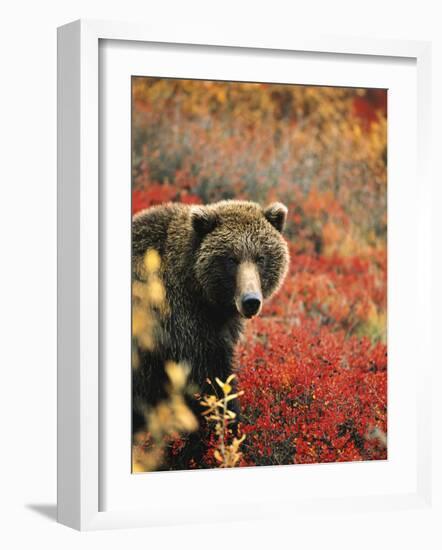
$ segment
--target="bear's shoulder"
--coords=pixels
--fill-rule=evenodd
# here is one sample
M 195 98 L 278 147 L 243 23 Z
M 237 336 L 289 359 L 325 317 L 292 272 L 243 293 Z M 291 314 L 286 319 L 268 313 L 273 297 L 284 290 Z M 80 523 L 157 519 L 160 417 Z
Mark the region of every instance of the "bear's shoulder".
M 158 251 L 161 255 L 164 250 L 170 226 L 181 219 L 183 224 L 188 218 L 188 213 L 189 207 L 185 205 L 177 203 L 167 203 L 165 204 L 151 207 L 141 211 L 133 216 L 132 225 L 132 248 L 134 256 L 143 255 L 147 249 L 152 248 Z

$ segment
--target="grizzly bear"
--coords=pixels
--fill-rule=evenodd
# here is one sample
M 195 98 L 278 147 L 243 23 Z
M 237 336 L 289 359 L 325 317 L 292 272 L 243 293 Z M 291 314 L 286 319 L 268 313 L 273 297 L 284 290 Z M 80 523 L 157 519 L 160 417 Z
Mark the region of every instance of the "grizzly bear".
M 142 411 L 164 399 L 167 382 L 164 366 L 167 361 L 184 362 L 190 366 L 189 381 L 202 392 L 207 391 L 206 380 L 217 377 L 224 381 L 232 372 L 235 346 L 241 334 L 245 321 L 260 313 L 264 301 L 279 289 L 287 273 L 289 256 L 287 245 L 281 234 L 286 220 L 287 208 L 282 204 L 276 202 L 265 208 L 252 201 L 227 200 L 205 206 L 170 203 L 149 208 L 134 215 L 132 227 L 133 279 L 142 279 L 141 266 L 146 252 L 150 249 L 156 250 L 161 258 L 161 277 L 165 290 L 168 314 L 159 318 L 160 329 L 155 348 L 150 350 L 139 350 L 140 364 L 133 374 L 133 433 L 145 426 Z

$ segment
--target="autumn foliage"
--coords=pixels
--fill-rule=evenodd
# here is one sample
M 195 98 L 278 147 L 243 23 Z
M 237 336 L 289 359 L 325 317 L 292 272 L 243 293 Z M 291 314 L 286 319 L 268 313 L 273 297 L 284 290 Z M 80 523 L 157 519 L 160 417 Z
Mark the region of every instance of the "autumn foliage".
M 228 198 L 252 199 L 264 204 L 277 199 L 289 206 L 289 217 L 285 234 L 292 254 L 289 274 L 280 292 L 264 308 L 261 316 L 250 322 L 237 351 L 237 380 L 242 412 L 241 459 L 235 458 L 235 465 L 261 465 L 382 459 L 387 457 L 387 355 L 386 340 L 387 270 L 386 91 L 380 90 L 140 78 L 133 78 L 133 212 L 163 202 L 207 203 Z M 219 454 L 210 444 L 205 463 L 197 466 L 219 466 Z

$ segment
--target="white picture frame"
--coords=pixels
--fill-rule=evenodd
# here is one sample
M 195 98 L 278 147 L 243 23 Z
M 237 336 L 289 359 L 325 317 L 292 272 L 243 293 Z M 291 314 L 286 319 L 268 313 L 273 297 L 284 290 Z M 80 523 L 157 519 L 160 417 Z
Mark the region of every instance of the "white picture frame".
M 100 43 L 111 41 L 128 44 L 167 44 L 177 49 L 194 46 L 228 48 L 231 55 L 246 55 L 253 52 L 270 52 L 283 60 L 287 53 L 299 52 L 357 59 L 359 55 L 391 60 L 409 59 L 416 67 L 417 97 L 416 160 L 419 186 L 416 186 L 417 216 L 414 282 L 414 315 L 421 321 L 417 329 L 420 349 L 419 376 L 412 387 L 416 398 L 416 408 L 413 412 L 416 431 L 413 489 L 358 495 L 327 494 L 292 500 L 282 493 L 279 504 L 277 489 L 270 499 L 265 490 L 228 509 L 220 502 L 216 520 L 283 516 L 308 511 L 335 509 L 370 509 L 427 506 L 431 499 L 430 405 L 431 332 L 431 305 L 430 230 L 431 188 L 428 170 L 430 103 L 429 90 L 430 68 L 430 43 L 331 37 L 314 39 L 300 36 L 267 43 L 264 37 L 251 41 L 236 37 L 205 37 L 203 29 L 198 36 L 186 36 L 185 30 L 172 36 L 135 24 L 93 21 L 77 21 L 59 28 L 58 34 L 58 373 L 58 522 L 81 530 L 183 523 L 216 519 L 213 510 L 208 511 L 198 492 L 186 508 L 178 497 L 176 507 L 166 511 L 166 505 L 129 506 L 127 502 L 104 511 L 100 486 L 103 482 L 103 432 L 100 416 L 103 412 L 102 400 L 100 342 L 101 330 L 100 303 L 103 299 L 102 280 L 102 231 L 106 226 L 99 222 L 103 207 L 100 183 L 100 66 Z M 166 490 L 187 495 L 201 472 L 176 472 L 155 477 L 156 491 L 173 475 L 174 482 Z M 201 473 L 220 485 L 225 482 L 224 475 L 234 475 L 235 485 L 246 478 L 255 486 L 258 479 L 251 469 L 232 472 L 208 471 Z M 259 477 L 270 488 L 278 477 L 278 483 L 290 482 L 294 466 L 260 470 Z M 324 480 L 337 471 L 316 465 Z M 334 467 L 348 468 L 351 464 Z

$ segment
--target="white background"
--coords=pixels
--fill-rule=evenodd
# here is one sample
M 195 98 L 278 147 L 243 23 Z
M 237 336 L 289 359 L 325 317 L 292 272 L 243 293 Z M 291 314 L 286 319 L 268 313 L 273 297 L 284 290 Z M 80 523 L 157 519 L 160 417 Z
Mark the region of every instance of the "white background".
M 441 475 L 435 470 L 436 500 L 433 511 L 405 511 L 379 515 L 325 516 L 293 518 L 290 523 L 268 522 L 197 526 L 80 534 L 54 523 L 47 516 L 55 517 L 56 347 L 56 26 L 80 17 L 146 21 L 166 21 L 173 27 L 225 29 L 227 37 L 231 26 L 248 34 L 274 36 L 296 33 L 297 29 L 314 34 L 366 35 L 374 37 L 433 40 L 433 97 L 442 97 L 442 40 L 437 2 L 333 1 L 278 2 L 236 1 L 210 2 L 184 1 L 167 2 L 94 0 L 22 2 L 18 0 L 2 10 L 1 54 L 2 82 L 0 87 L 1 175 L 0 223 L 1 227 L 1 329 L 0 364 L 2 376 L 0 399 L 1 436 L 0 469 L 1 520 L 0 543 L 3 547 L 96 548 L 98 544 L 118 548 L 131 545 L 144 548 L 242 547 L 269 548 L 303 547 L 312 548 L 440 548 L 440 526 L 436 526 L 436 517 L 441 517 Z M 442 217 L 436 209 L 442 207 L 441 168 L 434 162 L 433 177 L 440 187 L 435 190 L 433 228 L 436 235 L 442 235 Z M 440 376 L 433 383 L 435 414 L 433 433 L 441 438 Z M 442 128 L 441 104 L 434 102 L 434 152 L 441 147 L 439 133 Z M 435 439 L 435 462 L 442 463 L 440 439 Z M 442 280 L 440 260 L 434 267 L 434 280 Z M 440 288 L 434 287 L 435 305 L 441 306 Z M 435 306 L 435 336 L 441 322 Z M 434 247 L 435 252 L 441 249 L 440 240 Z

